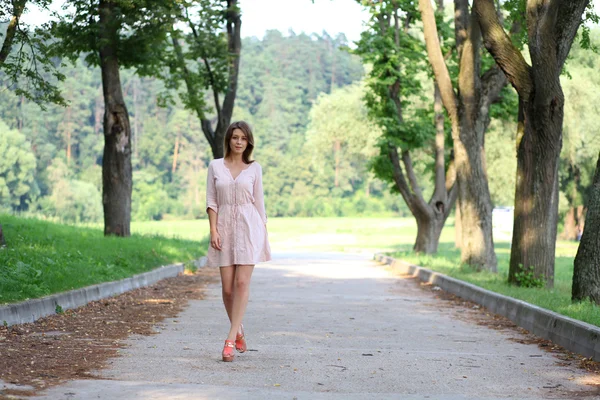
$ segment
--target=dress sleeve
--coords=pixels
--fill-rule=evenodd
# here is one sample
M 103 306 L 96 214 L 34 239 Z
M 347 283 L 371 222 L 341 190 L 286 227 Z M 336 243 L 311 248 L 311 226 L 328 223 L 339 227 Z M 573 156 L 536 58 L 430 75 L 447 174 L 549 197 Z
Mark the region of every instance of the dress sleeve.
M 258 165 L 256 176 L 254 183 L 253 190 L 254 204 L 261 218 L 266 225 L 267 219 L 265 207 L 264 202 L 264 197 L 262 181 L 262 169 L 260 165 Z
M 206 199 L 206 211 L 208 214 L 208 209 L 211 209 L 218 213 L 217 195 L 216 190 L 214 170 L 214 166 L 211 161 L 208 168 L 207 182 Z

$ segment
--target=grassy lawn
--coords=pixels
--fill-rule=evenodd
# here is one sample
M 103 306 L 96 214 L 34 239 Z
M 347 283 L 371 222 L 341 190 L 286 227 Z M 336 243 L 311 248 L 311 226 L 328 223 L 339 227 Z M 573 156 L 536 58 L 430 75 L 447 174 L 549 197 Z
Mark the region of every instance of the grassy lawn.
M 510 252 L 510 242 L 496 242 L 495 247 L 498 260 L 498 274 L 474 271 L 460 264 L 460 251 L 454 247 L 454 243 L 445 242 L 440 244 L 439 253 L 434 256 L 416 255 L 410 251 L 412 246 L 407 244 L 404 248 L 389 254 L 392 256 L 476 285 L 492 291 L 525 301 L 556 312 L 600 327 L 600 307 L 588 302 L 573 304 L 571 300 L 571 293 L 573 270 L 573 263 L 578 243 L 559 241 L 556 248 L 555 284 L 553 289 L 527 288 L 516 287 L 507 283 Z
M 98 283 L 120 279 L 151 270 L 159 266 L 179 262 L 188 262 L 205 254 L 206 244 L 196 241 L 135 234 L 129 239 L 105 238 L 101 229 L 95 228 L 67 226 L 39 220 L 0 215 L 0 219 L 8 244 L 7 248 L 0 250 L 0 303 L 14 302 L 78 288 Z

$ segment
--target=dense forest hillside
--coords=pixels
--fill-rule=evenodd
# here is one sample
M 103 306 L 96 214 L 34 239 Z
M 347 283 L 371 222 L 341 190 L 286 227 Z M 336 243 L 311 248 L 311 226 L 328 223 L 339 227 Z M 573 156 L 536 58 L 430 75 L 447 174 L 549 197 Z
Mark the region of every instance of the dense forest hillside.
M 103 107 L 100 71 L 81 62 L 63 70 L 67 78 L 61 86 L 70 105 L 66 108 L 50 105 L 44 110 L 6 90 L 0 92 L 0 150 L 3 154 L 0 169 L 7 177 L 0 187 L 3 208 L 18 211 L 40 212 L 67 221 L 97 221 L 101 219 L 101 167 L 103 148 L 102 125 Z M 319 95 L 351 84 L 361 79 L 364 69 L 358 59 L 343 49 L 347 43 L 343 36 L 292 34 L 285 36 L 277 31 L 269 31 L 262 40 L 251 38 L 244 39 L 238 97 L 234 117 L 248 120 L 255 129 L 257 149 L 255 156 L 264 166 L 267 197 L 278 197 L 271 211 L 272 215 L 312 214 L 311 210 L 294 210 L 288 202 L 296 180 L 292 175 L 309 168 L 302 154 L 311 107 Z M 138 77 L 132 70 L 124 70 L 121 76 L 132 123 L 134 176 L 133 219 L 160 219 L 167 216 L 186 217 L 203 217 L 205 173 L 211 155 L 196 118 L 179 104 L 161 107 L 164 87 L 161 81 Z
M 345 36 L 283 34 L 277 31 L 268 31 L 263 39 L 247 38 L 243 40 L 239 85 L 233 119 L 246 119 L 254 127 L 256 142 L 255 158 L 263 165 L 267 207 L 270 216 L 409 215 L 399 195 L 390 193 L 388 184 L 377 180 L 369 170 L 369 162 L 377 152 L 378 127 L 369 122 L 364 104 L 364 67 L 359 58 L 347 50 Z M 80 62 L 61 71 L 67 76 L 61 87 L 70 107 L 48 105 L 45 110 L 8 90 L 0 90 L 0 208 L 7 211 L 30 212 L 54 217 L 66 222 L 99 222 L 102 218 L 101 193 L 101 167 L 104 142 L 102 129 L 103 105 L 100 70 Z M 195 116 L 178 103 L 163 105 L 165 89 L 161 81 L 137 76 L 133 70 L 122 69 L 122 81 L 132 125 L 133 193 L 132 213 L 134 220 L 177 218 L 204 218 L 206 168 L 212 155 Z M 597 54 L 574 45 L 563 81 L 566 99 L 564 148 L 561 164 L 560 215 L 571 238 L 582 213 L 600 144 L 595 134 L 597 101 L 593 101 L 600 86 L 593 69 L 600 59 Z M 495 206 L 511 206 L 513 202 L 515 176 L 515 116 L 506 120 L 493 119 L 486 140 L 486 159 L 492 200 Z M 432 172 L 431 159 L 416 155 L 415 167 L 421 178 Z M 423 190 L 430 194 L 429 179 L 422 179 Z

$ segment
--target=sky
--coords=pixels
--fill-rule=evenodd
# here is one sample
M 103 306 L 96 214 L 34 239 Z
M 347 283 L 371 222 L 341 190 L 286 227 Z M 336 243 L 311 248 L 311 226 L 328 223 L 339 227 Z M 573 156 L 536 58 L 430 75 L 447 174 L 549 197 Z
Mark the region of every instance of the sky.
M 262 38 L 266 30 L 274 28 L 286 34 L 291 28 L 296 34 L 303 32 L 308 33 L 322 33 L 325 29 L 332 37 L 343 31 L 350 42 L 359 39 L 363 21 L 368 20 L 368 15 L 358 3 L 354 0 L 238 0 L 242 11 L 242 37 L 253 36 Z M 49 18 L 40 11 L 33 9 L 23 16 L 22 20 L 26 23 L 36 25 L 46 22 Z M 52 10 L 59 10 L 64 0 L 53 1 Z
M 266 29 L 276 29 L 286 34 L 290 28 L 297 34 L 304 32 L 308 34 L 313 33 L 322 33 L 323 29 L 333 36 L 342 31 L 350 41 L 355 41 L 359 39 L 363 26 L 363 22 L 367 22 L 369 14 L 354 0 L 301 0 L 239 0 L 242 11 L 242 36 L 255 36 L 261 39 Z
M 285 34 L 291 29 L 297 34 L 303 32 L 308 34 L 313 33 L 322 33 L 325 29 L 332 37 L 341 32 L 345 34 L 350 43 L 359 39 L 363 25 L 368 19 L 368 14 L 356 0 L 239 0 L 242 11 L 242 37 L 253 36 L 262 38 L 266 30 L 277 29 Z M 33 10 L 22 19 L 27 23 L 38 24 L 48 19 L 41 12 Z M 592 0 L 597 13 L 600 13 L 600 0 Z M 58 8 L 65 0 L 54 1 L 53 9 Z

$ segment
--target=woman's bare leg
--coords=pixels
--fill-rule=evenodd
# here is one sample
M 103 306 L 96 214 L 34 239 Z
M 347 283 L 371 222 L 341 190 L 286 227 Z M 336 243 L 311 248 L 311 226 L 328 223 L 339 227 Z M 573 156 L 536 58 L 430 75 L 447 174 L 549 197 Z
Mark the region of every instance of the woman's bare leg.
M 228 340 L 235 340 L 236 335 L 238 332 L 244 316 L 249 296 L 249 288 L 251 276 L 255 265 L 239 265 L 234 269 L 236 269 L 234 277 L 233 290 L 233 301 L 231 313 L 231 325 L 228 337 Z
M 235 275 L 236 267 L 232 265 L 233 266 L 220 267 L 220 271 L 222 286 L 222 294 L 223 302 L 229 319 L 231 322 L 231 314 L 233 306 L 233 295 Z

